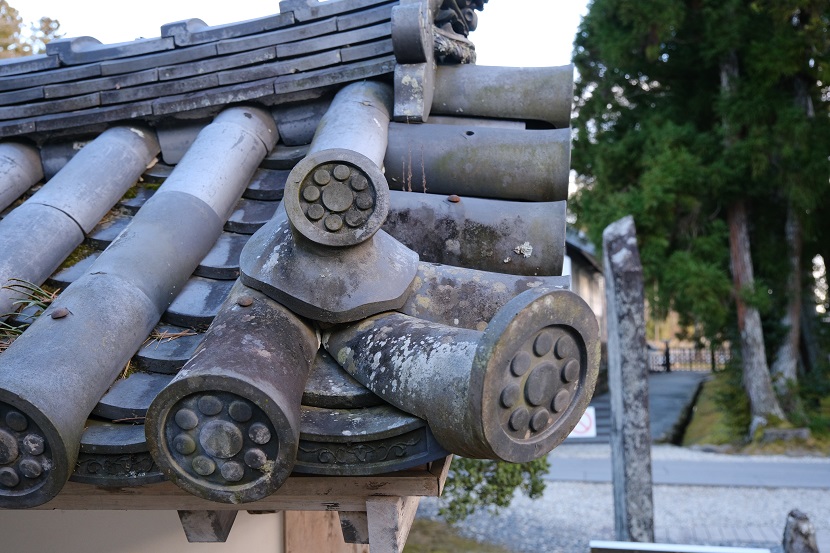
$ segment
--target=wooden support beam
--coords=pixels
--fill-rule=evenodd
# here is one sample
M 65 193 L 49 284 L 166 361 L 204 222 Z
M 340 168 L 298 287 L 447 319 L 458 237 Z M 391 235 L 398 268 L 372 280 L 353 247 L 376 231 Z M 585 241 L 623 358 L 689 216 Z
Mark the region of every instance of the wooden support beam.
M 375 497 L 368 499 L 366 503 L 368 522 L 369 541 L 372 553 L 401 553 L 409 533 L 420 499 L 419 497 Z
M 162 510 L 216 511 L 257 510 L 288 510 L 366 511 L 366 499 L 378 495 L 399 497 L 414 496 L 439 496 L 443 488 L 451 456 L 420 468 L 383 475 L 339 477 L 293 474 L 276 493 L 259 501 L 242 504 L 228 504 L 209 501 L 185 492 L 169 481 L 145 486 L 114 488 L 106 488 L 68 481 L 57 497 L 35 509 L 86 510 Z
M 322 553 L 369 553 L 370 549 L 368 545 L 345 543 L 338 520 L 337 513 L 333 512 L 291 511 L 285 513 L 285 553 L 305 553 L 309 552 Z
M 178 510 L 178 514 L 188 542 L 195 543 L 204 542 L 213 543 L 226 541 L 236 518 L 238 511 L 204 511 Z
M 366 512 L 358 511 L 340 511 L 339 514 L 341 529 L 345 543 L 360 544 L 369 544 L 368 516 Z

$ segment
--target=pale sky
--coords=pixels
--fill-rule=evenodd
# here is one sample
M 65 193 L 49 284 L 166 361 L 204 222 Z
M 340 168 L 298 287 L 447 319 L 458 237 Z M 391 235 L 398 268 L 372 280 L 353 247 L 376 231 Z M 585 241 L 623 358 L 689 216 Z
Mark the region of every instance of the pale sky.
M 9 0 L 10 4 L 17 9 L 25 22 L 35 21 L 44 15 L 59 20 L 65 37 L 91 36 L 106 44 L 160 36 L 160 25 L 184 19 L 199 18 L 211 26 L 260 17 L 279 12 L 278 0 L 236 0 L 231 3 L 206 0 L 142 0 L 138 2 L 118 2 L 111 0 Z M 470 37 L 476 45 L 479 65 L 542 66 L 556 66 L 570 63 L 573 39 L 581 17 L 586 11 L 587 0 L 489 0 L 479 18 L 479 29 Z

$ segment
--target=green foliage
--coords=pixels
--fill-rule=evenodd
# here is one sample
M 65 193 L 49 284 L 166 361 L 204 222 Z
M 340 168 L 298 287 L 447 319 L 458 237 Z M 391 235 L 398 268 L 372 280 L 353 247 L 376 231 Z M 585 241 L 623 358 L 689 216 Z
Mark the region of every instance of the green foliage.
M 724 369 L 716 375 L 715 385 L 713 390 L 714 400 L 723 418 L 723 424 L 731 442 L 741 441 L 747 434 L 751 421 L 750 407 L 748 398 L 743 389 L 742 380 L 742 372 L 739 357 L 733 356 Z
M 452 462 L 444 493 L 444 503 L 439 512 L 450 524 L 464 519 L 480 508 L 489 508 L 497 512 L 499 508 L 509 506 L 516 491 L 520 491 L 532 499 L 541 497 L 545 487 L 543 477 L 550 467 L 546 457 L 526 463 L 518 464 L 487 460 L 469 459 L 456 456 Z
M 48 17 L 43 17 L 36 23 L 26 25 L 20 16 L 18 10 L 13 7 L 5 0 L 0 0 L 0 59 L 7 58 L 25 56 L 41 53 L 45 50 L 45 45 L 52 40 L 60 37 L 59 31 L 60 23 Z
M 749 205 L 756 285 L 741 295 L 764 314 L 765 329 L 775 346 L 783 330 L 779 323 L 786 305 L 787 253 L 783 235 L 787 206 L 792 206 L 804 230 L 804 259 L 821 253 L 830 260 L 830 221 L 815 210 L 830 201 L 830 85 L 830 4 L 823 0 L 755 0 L 702 0 L 694 3 L 678 0 L 593 0 L 576 36 L 574 61 L 578 72 L 573 166 L 581 186 L 571 205 L 578 223 L 598 245 L 605 226 L 625 215 L 634 215 L 650 304 L 658 317 L 673 308 L 695 336 L 718 342 L 724 340 L 735 322 L 726 219 L 727 206 L 739 198 Z M 739 72 L 729 95 L 724 94 L 721 78 L 722 63 L 734 54 Z

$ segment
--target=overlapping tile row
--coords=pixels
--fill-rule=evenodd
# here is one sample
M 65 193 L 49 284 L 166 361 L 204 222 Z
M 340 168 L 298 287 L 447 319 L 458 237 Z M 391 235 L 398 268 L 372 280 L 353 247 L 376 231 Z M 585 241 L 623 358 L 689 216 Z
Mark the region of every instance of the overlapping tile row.
M 593 391 L 600 354 L 595 318 L 561 275 L 565 238 L 572 68 L 526 69 L 444 66 L 446 40 L 473 27 L 480 1 L 287 0 L 278 16 L 215 28 L 194 19 L 163 26 L 162 38 L 110 46 L 88 41 L 58 43 L 46 57 L 25 62 L 38 82 L 52 73 L 77 80 L 79 96 L 61 96 L 61 81 L 42 84 L 47 103 L 103 94 L 123 68 L 133 79 L 124 105 L 32 117 L 39 142 L 0 142 L 0 186 L 0 244 L 48 236 L 39 270 L 17 276 L 25 263 L 0 248 L 0 276 L 64 289 L 44 312 L 29 308 L 6 321 L 26 330 L 0 356 L 0 507 L 25 507 L 47 502 L 69 479 L 104 486 L 142 485 L 169 479 L 190 493 L 221 503 L 246 503 L 273 494 L 292 473 L 363 475 L 406 469 L 453 453 L 519 462 L 545 455 L 575 426 Z M 335 51 L 342 57 L 334 65 L 284 77 L 262 76 L 286 58 L 323 61 Z M 138 109 L 150 109 L 142 125 L 109 125 L 105 132 L 95 130 L 101 110 Z M 167 96 L 159 82 L 198 83 L 222 75 L 255 80 Z M 345 47 L 376 31 L 383 35 L 354 47 L 377 61 L 345 63 Z M 45 217 L 22 217 L 37 207 L 69 227 L 64 231 L 41 230 Z M 119 148 L 119 157 L 99 153 L 126 137 L 139 143 Z M 268 92 L 248 97 L 237 86 Z M 90 194 L 99 180 L 107 192 Z M 173 117 L 188 109 L 194 119 Z
M 153 123 L 161 118 L 198 110 L 211 117 L 229 103 L 254 100 L 263 105 L 275 105 L 303 91 L 393 72 L 390 17 L 397 0 L 335 0 L 315 9 L 312 3 L 282 2 L 280 14 L 232 24 L 210 27 L 201 20 L 193 19 L 162 25 L 160 37 L 106 45 L 92 37 L 63 38 L 49 43 L 43 55 L 0 62 L 0 136 L 43 136 L 47 133 L 100 126 L 117 121 L 143 119 Z

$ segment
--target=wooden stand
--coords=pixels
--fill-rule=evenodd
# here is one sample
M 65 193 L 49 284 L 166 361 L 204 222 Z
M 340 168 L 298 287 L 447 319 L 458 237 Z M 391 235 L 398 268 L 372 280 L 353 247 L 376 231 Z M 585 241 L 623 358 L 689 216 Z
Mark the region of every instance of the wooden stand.
M 68 482 L 57 498 L 35 509 L 49 510 L 177 510 L 189 542 L 222 542 L 227 539 L 237 511 L 286 511 L 286 553 L 314 550 L 321 553 L 365 553 L 370 550 L 364 545 L 349 546 L 345 544 L 368 544 L 372 553 L 400 553 L 406 541 L 420 498 L 441 496 L 451 461 L 451 456 L 416 469 L 380 475 L 335 477 L 293 474 L 275 494 L 255 502 L 237 505 L 212 502 L 187 493 L 170 482 L 134 487 L 108 488 Z

